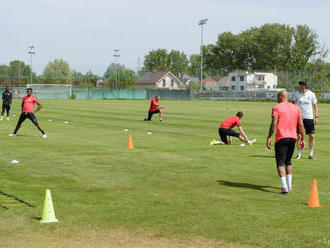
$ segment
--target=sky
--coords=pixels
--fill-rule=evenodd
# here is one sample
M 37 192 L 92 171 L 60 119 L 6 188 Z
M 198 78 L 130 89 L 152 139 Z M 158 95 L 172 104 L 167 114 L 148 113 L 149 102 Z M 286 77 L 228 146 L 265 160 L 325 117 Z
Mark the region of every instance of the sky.
M 201 38 L 201 29 L 197 22 L 201 19 L 208 18 L 208 22 L 204 27 L 204 45 L 216 42 L 218 34 L 229 31 L 238 33 L 251 27 L 260 26 L 266 23 L 279 23 L 293 26 L 305 24 L 311 27 L 319 36 L 320 43 L 330 48 L 330 31 L 329 27 L 330 19 L 330 0 L 279 0 L 273 1 L 267 0 L 148 0 L 0 0 L 0 64 L 9 64 L 11 60 L 19 59 L 29 64 L 28 46 L 35 45 L 35 54 L 33 58 L 33 70 L 40 74 L 49 61 L 56 59 L 63 59 L 69 63 L 70 68 L 84 73 L 89 70 L 102 76 L 109 64 L 114 62 L 113 49 L 120 49 L 120 56 L 118 62 L 136 71 L 139 65 L 142 66 L 144 56 L 151 50 L 160 48 L 180 50 L 189 55 L 199 53 Z

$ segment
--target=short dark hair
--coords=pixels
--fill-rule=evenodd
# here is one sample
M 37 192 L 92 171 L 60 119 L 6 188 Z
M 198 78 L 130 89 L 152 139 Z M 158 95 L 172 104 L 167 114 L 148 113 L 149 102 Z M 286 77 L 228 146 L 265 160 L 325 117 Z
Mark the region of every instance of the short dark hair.
M 303 81 L 299 81 L 298 84 L 301 85 L 305 86 L 306 89 L 307 87 L 307 83 Z
M 240 110 L 236 115 L 237 117 L 242 118 L 243 116 L 243 114 Z
M 33 91 L 33 89 L 31 88 L 27 88 L 27 91 L 30 91 L 28 90 Z

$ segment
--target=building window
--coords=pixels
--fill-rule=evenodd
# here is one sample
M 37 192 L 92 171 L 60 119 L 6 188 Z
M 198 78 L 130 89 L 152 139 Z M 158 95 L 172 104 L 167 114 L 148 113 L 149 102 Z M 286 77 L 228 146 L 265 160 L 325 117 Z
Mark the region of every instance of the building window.
M 270 89 L 270 86 L 268 86 L 268 89 Z
M 235 90 L 235 86 L 233 84 L 231 87 L 231 90 Z
M 163 79 L 163 87 L 166 87 L 166 81 L 167 80 Z
M 244 81 L 244 76 L 240 76 L 240 81 Z
M 261 81 L 261 76 L 258 76 L 258 81 Z
M 232 76 L 231 79 L 231 81 L 236 81 L 236 77 L 234 76 Z
M 244 85 L 240 86 L 241 91 L 244 91 L 244 86 L 242 86 Z
M 171 87 L 174 87 L 174 80 L 172 78 L 171 83 Z
M 275 89 L 275 85 L 273 85 L 273 89 Z

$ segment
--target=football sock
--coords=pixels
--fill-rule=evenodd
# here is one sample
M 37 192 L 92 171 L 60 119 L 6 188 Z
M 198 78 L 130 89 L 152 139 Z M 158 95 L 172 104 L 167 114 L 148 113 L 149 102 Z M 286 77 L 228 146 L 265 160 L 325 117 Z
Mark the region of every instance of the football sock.
M 296 155 L 301 156 L 302 154 L 302 150 L 298 150 L 298 154 Z
M 282 188 L 283 190 L 287 190 L 287 188 L 286 177 L 284 176 L 282 177 L 280 177 L 281 185 L 282 183 Z
M 287 174 L 286 179 L 287 177 L 287 186 L 290 191 L 292 187 L 292 174 Z

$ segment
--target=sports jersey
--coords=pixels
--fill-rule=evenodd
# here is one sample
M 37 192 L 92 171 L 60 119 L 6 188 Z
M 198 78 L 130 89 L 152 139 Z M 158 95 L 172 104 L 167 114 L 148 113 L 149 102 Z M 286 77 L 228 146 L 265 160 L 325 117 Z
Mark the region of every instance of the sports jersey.
M 155 104 L 159 104 L 159 101 L 155 98 L 153 99 L 152 99 L 150 103 L 150 107 L 149 111 L 152 112 L 156 111 L 157 109 L 157 105 Z
M 8 91 L 4 91 L 2 94 L 2 98 L 4 106 L 5 105 L 10 105 L 12 102 L 12 93 Z
M 297 92 L 293 95 L 293 99 L 299 107 L 301 110 L 303 119 L 313 119 L 313 109 L 312 105 L 317 103 L 317 100 L 315 95 L 312 91 L 308 90 L 304 93 Z
M 277 142 L 281 139 L 286 138 L 290 138 L 297 139 L 297 126 L 299 121 L 299 117 L 301 117 L 302 116 L 301 111 L 299 107 L 291 103 L 287 102 L 283 102 L 274 106 L 272 110 L 272 115 L 273 117 L 277 116 L 278 118 L 277 128 L 276 133 L 275 142 Z
M 235 116 L 232 116 L 224 120 L 220 126 L 218 127 L 220 128 L 231 129 L 237 125 L 238 126 L 242 125 L 241 124 L 239 117 Z
M 35 103 L 39 103 L 39 101 L 33 96 L 27 96 L 23 98 L 24 107 L 23 108 L 23 112 L 32 113 L 34 109 L 34 105 Z

